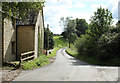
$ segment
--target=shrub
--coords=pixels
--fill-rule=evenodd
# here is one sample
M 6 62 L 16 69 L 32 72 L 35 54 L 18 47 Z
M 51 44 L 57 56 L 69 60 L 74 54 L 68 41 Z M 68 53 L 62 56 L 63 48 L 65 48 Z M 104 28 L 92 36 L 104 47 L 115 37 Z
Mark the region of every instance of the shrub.
M 98 57 L 101 59 L 107 60 L 119 57 L 120 51 L 119 52 L 120 46 L 120 33 L 114 28 L 115 29 L 111 29 L 107 32 L 103 34 L 102 35 L 99 39 L 98 42 L 98 46 L 99 52 Z
M 87 36 L 88 35 L 81 35 L 81 38 L 77 38 L 75 41 L 75 47 L 76 47 L 78 52 L 80 55 L 84 55 L 86 49 L 86 45 L 88 41 Z

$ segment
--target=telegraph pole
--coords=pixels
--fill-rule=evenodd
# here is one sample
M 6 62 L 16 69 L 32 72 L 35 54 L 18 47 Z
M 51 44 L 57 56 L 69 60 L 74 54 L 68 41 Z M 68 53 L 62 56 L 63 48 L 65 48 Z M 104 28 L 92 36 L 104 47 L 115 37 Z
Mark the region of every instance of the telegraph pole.
M 49 30 L 47 33 L 47 47 L 46 54 L 48 55 L 49 43 Z M 47 29 L 49 29 L 49 24 L 47 24 Z

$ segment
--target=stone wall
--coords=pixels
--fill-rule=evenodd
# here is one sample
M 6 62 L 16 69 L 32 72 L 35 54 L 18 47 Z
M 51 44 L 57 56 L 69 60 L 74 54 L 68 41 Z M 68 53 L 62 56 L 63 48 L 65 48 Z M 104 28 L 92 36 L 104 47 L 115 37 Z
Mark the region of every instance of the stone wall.
M 44 32 L 43 28 L 43 24 L 42 11 L 40 11 L 37 18 L 37 21 L 35 25 L 35 47 L 34 45 L 35 53 L 35 57 L 36 59 L 40 51 L 42 52 L 43 45 L 43 34 L 44 34 L 43 30 Z M 39 37 L 40 37 L 40 41 L 38 43 L 38 37 Z M 38 31 L 40 35 L 38 36 L 38 35 Z M 42 44 L 40 44 L 41 42 Z M 41 46 L 38 46 L 39 45 Z M 38 49 L 38 47 L 39 47 L 39 48 Z
M 13 27 L 12 20 L 12 18 L 10 17 L 6 17 L 4 20 L 4 35 L 3 33 L 4 44 L 3 42 L 4 46 L 3 48 L 4 48 L 3 56 L 5 63 L 7 61 L 11 61 L 16 60 L 16 31 L 16 27 Z M 15 52 L 13 53 L 12 54 L 13 48 L 12 50 L 13 46 L 13 42 L 14 44 L 14 50 Z
M 43 23 L 43 17 L 41 12 L 40 24 L 41 22 L 40 27 L 40 52 L 42 55 L 44 44 L 44 25 L 43 27 L 44 23 L 43 25 L 44 21 Z

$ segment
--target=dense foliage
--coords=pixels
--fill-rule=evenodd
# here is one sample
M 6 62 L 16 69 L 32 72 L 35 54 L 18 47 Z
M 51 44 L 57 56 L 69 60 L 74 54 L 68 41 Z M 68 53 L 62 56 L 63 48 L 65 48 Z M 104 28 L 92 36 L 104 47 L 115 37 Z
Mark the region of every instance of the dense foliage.
M 85 19 L 77 19 L 79 18 L 75 19 L 76 21 L 76 33 L 79 38 L 81 34 L 85 34 L 85 33 L 88 28 L 88 24 Z
M 112 61 L 117 64 L 120 64 L 118 63 L 117 63 L 119 58 L 120 58 L 119 53 L 120 55 L 120 50 L 119 52 L 120 46 L 120 27 L 119 22 L 116 27 L 114 26 L 112 26 L 112 13 L 106 9 L 100 7 L 100 9 L 99 7 L 95 13 L 94 11 L 94 16 L 92 16 L 90 20 L 90 24 L 87 30 L 86 29 L 86 33 L 79 38 L 78 37 L 76 41 L 75 42 L 75 47 L 76 47 L 79 54 L 79 55 L 91 57 L 97 57 L 95 58 L 101 61 L 111 61 L 112 63 Z
M 107 33 L 102 34 L 102 35 L 97 42 L 98 44 L 98 57 L 101 59 L 107 60 L 108 59 L 119 58 L 120 56 L 119 57 L 120 51 L 119 52 L 120 46 L 120 28 L 116 27 L 116 28 L 111 29 L 106 32 Z
M 53 34 L 49 29 L 50 28 L 44 28 L 44 49 L 50 50 L 48 49 L 53 49 L 54 45 Z
M 72 42 L 74 44 L 76 38 L 81 36 L 82 34 L 86 34 L 85 33 L 88 28 L 88 24 L 85 19 L 81 19 L 75 18 L 77 19 L 71 19 L 71 17 L 67 17 L 67 18 L 62 17 L 60 20 L 61 25 L 63 26 L 64 30 L 61 35 L 66 39 L 68 40 L 69 44 L 69 49 Z
M 44 2 L 46 1 L 41 1 L 43 2 L 2 2 L 2 11 L 6 14 L 3 14 L 3 18 L 7 16 L 5 15 L 8 15 L 16 17 L 22 20 L 23 19 L 27 18 L 28 17 L 30 12 L 32 12 L 37 13 L 41 8 L 42 10 L 43 5 L 44 7 Z
M 63 31 L 61 35 L 68 40 L 69 45 L 69 49 L 71 47 L 71 43 L 75 43 L 74 42 L 77 37 L 76 32 L 76 24 L 75 20 L 73 20 L 69 17 L 66 18 L 66 20 L 62 20 L 64 19 L 62 16 L 61 21 L 64 27 L 64 33 Z

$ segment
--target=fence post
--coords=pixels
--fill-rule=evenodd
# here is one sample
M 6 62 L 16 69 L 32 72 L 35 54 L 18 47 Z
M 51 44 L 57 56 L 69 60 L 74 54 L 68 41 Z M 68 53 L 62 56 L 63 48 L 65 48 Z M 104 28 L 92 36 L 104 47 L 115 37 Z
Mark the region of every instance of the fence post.
M 21 53 L 20 55 L 19 66 L 20 68 L 21 66 Z

